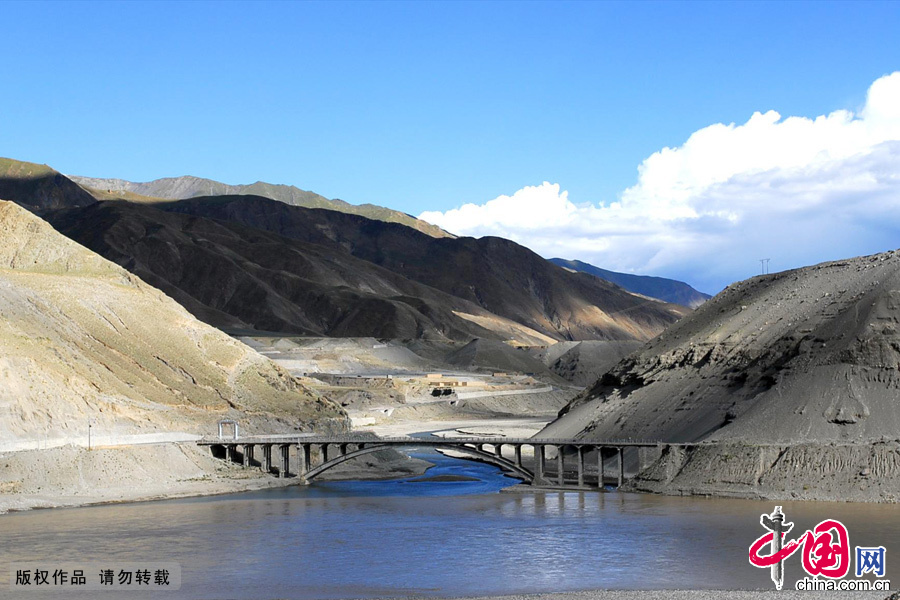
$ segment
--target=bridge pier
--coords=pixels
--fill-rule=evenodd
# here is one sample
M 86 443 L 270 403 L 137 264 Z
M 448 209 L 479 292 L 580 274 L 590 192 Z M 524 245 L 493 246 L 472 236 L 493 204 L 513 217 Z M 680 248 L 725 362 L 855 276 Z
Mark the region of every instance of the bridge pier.
M 300 477 L 304 477 L 309 468 L 309 446 L 305 444 L 297 444 L 298 462 L 298 474 Z
M 516 444 L 514 448 L 515 462 L 516 466 L 522 467 L 522 444 Z
M 578 487 L 584 487 L 584 450 L 583 446 L 576 446 L 577 464 L 577 481 Z
M 231 463 L 235 462 L 235 455 L 236 445 L 232 444 L 228 444 L 225 446 L 226 450 L 226 460 Z
M 618 460 L 618 471 L 617 488 L 621 488 L 624 482 L 624 459 L 623 450 L 622 446 L 617 448 Z
M 281 459 L 281 465 L 279 471 L 279 477 L 284 478 L 289 476 L 290 459 L 289 456 L 290 449 L 290 445 L 286 444 L 282 444 L 280 447 Z
M 604 452 L 604 448 L 601 446 L 597 446 L 598 466 L 598 488 L 602 489 L 605 484 L 605 475 Z
M 540 468 L 542 473 L 546 473 L 546 447 L 542 445 L 541 447 L 540 460 Z
M 560 445 L 556 445 L 557 453 L 557 483 L 561 488 L 564 484 L 564 446 Z
M 262 470 L 266 473 L 270 473 L 272 465 L 271 462 L 271 456 L 272 444 L 262 444 L 263 455 L 262 460 Z
M 533 481 L 533 485 L 546 485 L 545 474 L 545 449 L 543 445 L 534 445 L 534 456 L 535 464 L 534 469 L 535 473 Z
M 243 467 L 250 467 L 253 457 L 253 452 L 254 446 L 251 444 L 243 444 Z

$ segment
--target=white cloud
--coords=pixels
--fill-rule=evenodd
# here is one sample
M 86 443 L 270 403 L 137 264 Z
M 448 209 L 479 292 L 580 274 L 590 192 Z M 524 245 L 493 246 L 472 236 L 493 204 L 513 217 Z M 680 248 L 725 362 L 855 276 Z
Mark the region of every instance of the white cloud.
M 639 165 L 637 183 L 622 192 L 617 202 L 575 204 L 557 183 L 525 187 L 510 196 L 502 196 L 480 205 L 469 204 L 444 212 L 424 212 L 419 217 L 460 235 L 496 235 L 513 239 L 548 257 L 576 258 L 610 269 L 683 278 L 710 292 L 758 272 L 758 258 L 771 257 L 772 270 L 796 267 L 815 262 L 900 247 L 900 71 L 876 80 L 869 89 L 865 106 L 857 115 L 844 109 L 812 119 L 804 117 L 783 118 L 776 112 L 754 113 L 745 124 L 714 124 L 693 133 L 681 147 L 660 149 Z

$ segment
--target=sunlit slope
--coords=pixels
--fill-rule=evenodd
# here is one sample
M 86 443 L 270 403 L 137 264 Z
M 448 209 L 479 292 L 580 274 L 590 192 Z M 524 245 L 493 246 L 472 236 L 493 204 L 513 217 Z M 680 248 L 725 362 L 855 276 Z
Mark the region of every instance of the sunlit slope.
M 314 427 L 343 427 L 345 415 L 339 407 L 315 395 L 266 358 L 208 325 L 199 322 L 174 301 L 128 272 L 54 231 L 48 224 L 13 203 L 0 201 L 0 356 L 0 434 L 5 446 L 22 442 L 83 437 L 89 419 L 107 435 L 175 431 L 212 434 L 217 418 L 238 417 L 246 428 L 289 431 Z

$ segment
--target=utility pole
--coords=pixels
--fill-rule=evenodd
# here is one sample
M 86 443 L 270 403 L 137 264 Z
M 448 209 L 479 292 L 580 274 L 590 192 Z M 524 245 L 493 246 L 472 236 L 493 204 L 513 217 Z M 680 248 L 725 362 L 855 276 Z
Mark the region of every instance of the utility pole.
M 761 258 L 763 259 L 759 259 L 761 264 L 761 274 L 768 274 L 769 270 L 769 264 L 770 258 Z

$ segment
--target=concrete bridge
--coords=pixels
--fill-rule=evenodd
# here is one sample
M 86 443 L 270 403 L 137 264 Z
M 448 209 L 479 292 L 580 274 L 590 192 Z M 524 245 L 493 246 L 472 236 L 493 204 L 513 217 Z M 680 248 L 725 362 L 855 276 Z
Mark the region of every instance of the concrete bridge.
M 549 488 L 596 489 L 608 485 L 621 486 L 626 479 L 626 452 L 631 455 L 629 461 L 636 471 L 659 454 L 662 445 L 645 442 L 593 442 L 569 439 L 504 438 L 490 437 L 426 438 L 401 437 L 385 438 L 366 438 L 351 435 L 337 436 L 306 435 L 294 436 L 259 436 L 239 437 L 236 430 L 233 438 L 206 438 L 198 441 L 198 445 L 210 447 L 213 455 L 247 467 L 260 467 L 264 472 L 276 474 L 280 477 L 298 477 L 301 482 L 306 483 L 328 470 L 346 461 L 385 449 L 424 447 L 451 451 L 465 458 L 495 465 L 531 486 Z M 523 460 L 523 451 L 526 447 L 531 449 Z

